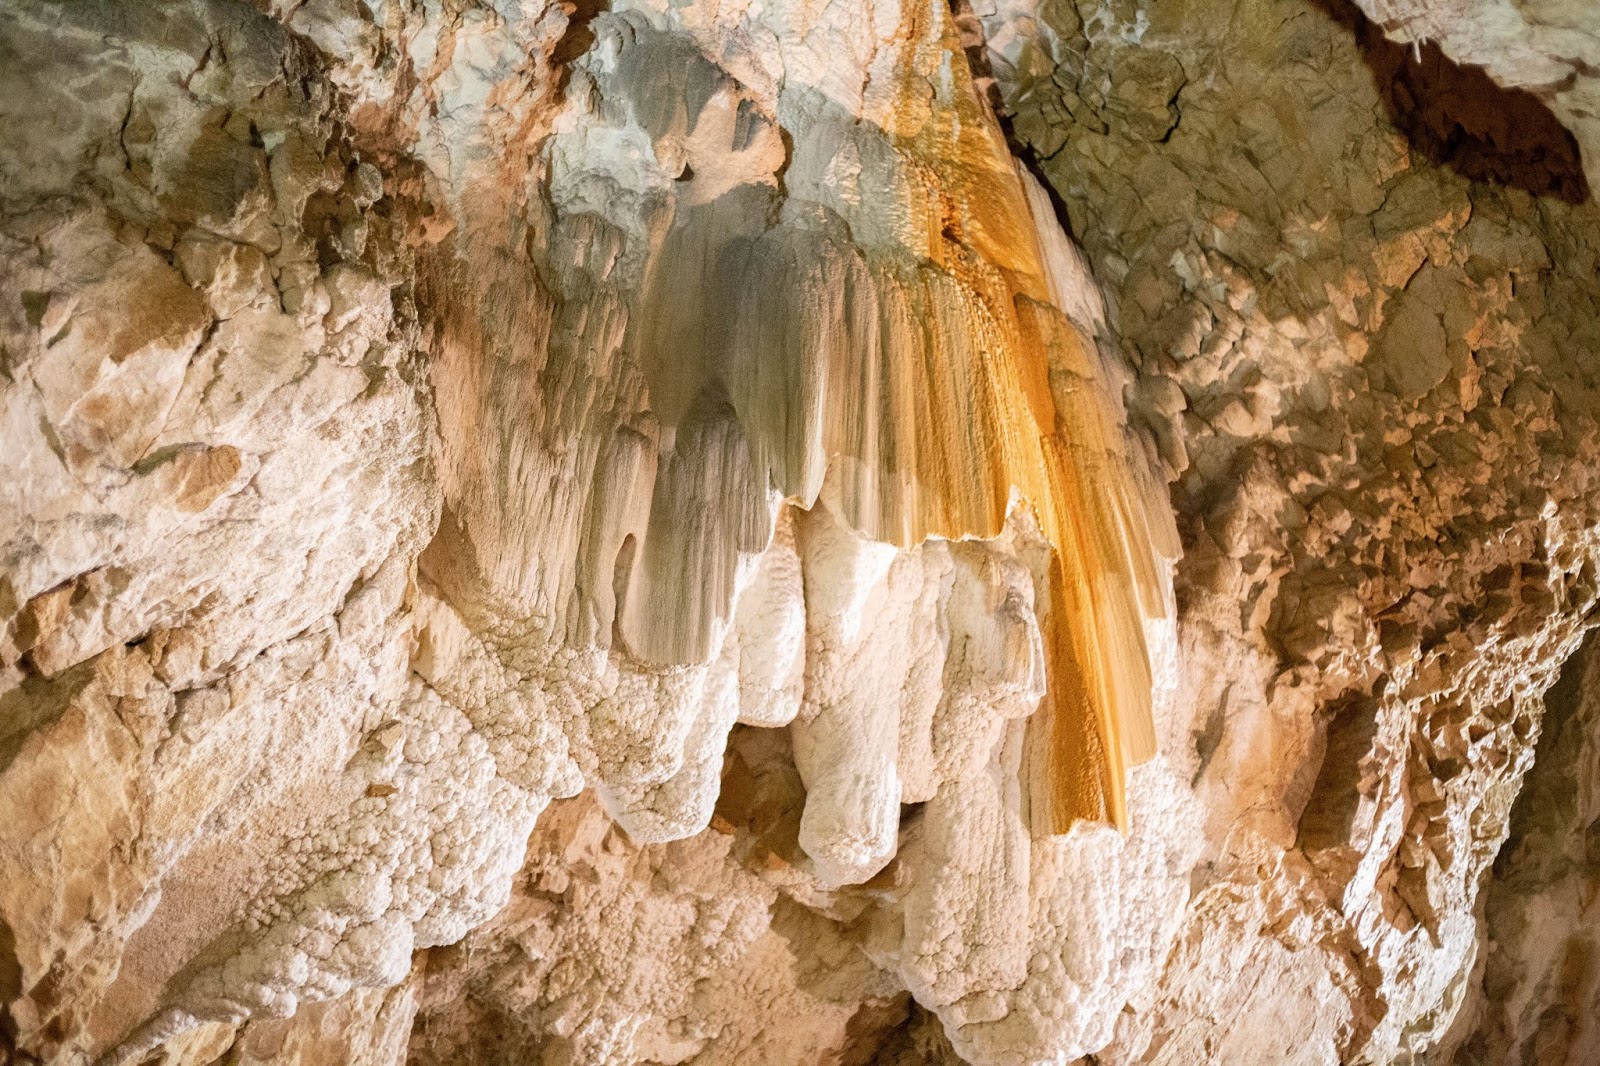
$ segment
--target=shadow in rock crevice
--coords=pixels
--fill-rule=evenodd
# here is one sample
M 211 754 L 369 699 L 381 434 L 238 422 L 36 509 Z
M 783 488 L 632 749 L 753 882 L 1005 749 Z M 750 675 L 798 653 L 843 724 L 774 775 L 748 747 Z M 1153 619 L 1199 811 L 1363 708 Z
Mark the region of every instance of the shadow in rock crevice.
M 1576 139 L 1537 96 L 1527 91 L 1499 86 L 1482 68 L 1454 63 L 1432 42 L 1414 46 L 1391 41 L 1349 0 L 1310 0 L 1317 7 L 1352 31 L 1367 63 L 1390 121 L 1406 136 L 1411 146 L 1436 165 L 1448 167 L 1470 179 L 1520 189 L 1537 196 L 1549 196 L 1574 204 L 1585 202 L 1590 196 Z

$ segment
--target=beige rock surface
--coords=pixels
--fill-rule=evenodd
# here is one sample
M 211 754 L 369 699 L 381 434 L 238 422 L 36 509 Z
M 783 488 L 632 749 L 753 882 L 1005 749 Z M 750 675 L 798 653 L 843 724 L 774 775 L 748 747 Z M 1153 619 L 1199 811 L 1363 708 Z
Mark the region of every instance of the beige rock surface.
M 1600 19 L 1574 3 L 1391 3 L 1294 0 L 661 3 L 547 4 L 534 0 L 176 0 L 152 5 L 24 0 L 0 11 L 0 1061 L 23 1063 L 810 1063 L 1587 1062 L 1593 1055 L 1594 651 L 1579 653 L 1599 597 L 1600 519 L 1591 472 L 1600 453 L 1600 217 L 1583 180 L 1597 153 L 1586 99 Z
M 1575 644 L 1594 599 L 1590 466 L 1595 398 L 1584 363 L 1595 342 L 1593 205 L 1567 206 L 1537 169 L 1517 185 L 1471 181 L 1398 135 L 1395 97 L 1375 91 L 1370 35 L 1353 19 L 1295 3 L 1234 4 L 1226 23 L 1187 10 L 1055 6 L 1035 33 L 1030 12 L 1001 8 L 985 22 L 994 68 L 1017 134 L 1060 192 L 1105 292 L 1125 354 L 1140 370 L 1130 400 L 1160 440 L 1188 550 L 1178 575 L 1188 662 L 1228 663 L 1200 693 L 1198 791 L 1207 800 L 1210 850 L 1197 881 L 1188 927 L 1149 1008 L 1129 1014 L 1105 1060 L 1181 1062 L 1214 1055 L 1295 1061 L 1393 1061 L 1432 1047 L 1455 1016 L 1478 948 L 1474 904 L 1532 750 L 1542 691 Z M 1131 100 L 1116 88 L 1120 68 L 1181 66 L 1166 99 Z
M 1470 979 L 1469 998 L 1442 1046 L 1460 1063 L 1582 1062 L 1600 1055 L 1600 1034 L 1596 1030 L 1598 988 L 1592 962 L 1597 928 L 1593 914 L 1596 877 L 1593 839 L 1596 816 L 1595 646 L 1591 640 L 1566 664 L 1559 682 L 1549 692 L 1534 765 L 1512 810 L 1511 830 L 1483 894 L 1480 959 Z

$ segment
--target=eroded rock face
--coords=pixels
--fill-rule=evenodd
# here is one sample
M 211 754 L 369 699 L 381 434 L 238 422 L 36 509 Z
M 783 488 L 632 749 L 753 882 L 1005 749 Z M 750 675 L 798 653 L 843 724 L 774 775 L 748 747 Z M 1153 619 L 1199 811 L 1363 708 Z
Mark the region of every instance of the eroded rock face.
M 1187 546 L 1179 574 L 1187 661 L 1239 664 L 1201 679 L 1198 790 L 1207 797 L 1214 850 L 1152 1009 L 1129 1016 L 1110 1055 L 1137 1060 L 1392 1058 L 1431 1047 L 1454 1015 L 1478 946 L 1473 906 L 1531 752 L 1541 692 L 1575 644 L 1595 594 L 1588 461 L 1596 399 L 1584 363 L 1594 343 L 1594 207 L 1466 180 L 1397 137 L 1348 22 L 1299 3 L 1234 4 L 1227 23 L 1183 10 L 1056 6 L 1042 17 L 1002 8 L 985 22 L 996 74 L 1017 134 L 1058 189 L 1104 286 L 1125 354 L 1141 371 L 1130 401 L 1160 440 Z M 1131 95 L 1119 70 L 1164 70 L 1161 92 Z
M 330 822 L 329 813 L 372 806 L 360 774 L 345 773 L 367 733 L 381 732 L 408 680 L 410 653 L 409 568 L 436 525 L 440 496 L 429 466 L 429 401 L 404 288 L 411 255 L 381 204 L 383 178 L 349 152 L 307 51 L 277 24 L 242 7 L 144 11 L 110 6 L 70 18 L 59 8 L 8 9 L 4 35 L 15 100 L 38 99 L 44 111 L 5 110 L 5 227 L 5 632 L 4 919 L 16 961 L 6 990 L 16 1045 L 47 1060 L 108 1046 L 153 1016 L 152 1041 L 169 1027 L 160 990 L 207 945 L 265 919 L 273 901 L 337 893 L 331 871 L 354 861 L 357 818 Z M 404 975 L 411 947 L 373 919 L 374 900 L 329 901 L 305 916 L 330 934 L 298 956 L 305 978 L 335 992 Z M 269 1007 L 278 991 L 256 978 L 227 992 Z M 344 226 L 307 227 L 324 214 Z
M 1416 70 L 1352 8 L 1301 0 L 804 6 L 189 0 L 145 8 L 29 1 L 0 14 L 0 109 L 0 994 L 13 1061 L 318 1062 L 1107 1062 L 1584 1061 L 1592 1042 L 1584 880 L 1590 655 L 1573 661 L 1547 715 L 1544 699 L 1595 606 L 1600 229 L 1565 121 L 1592 167 L 1580 44 L 1600 28 L 1577 11 L 1529 10 L 1519 31 L 1468 4 Z M 1560 53 L 1574 73 L 1552 88 L 1523 60 Z
M 1511 832 L 1484 890 L 1481 957 L 1471 979 L 1470 997 L 1444 1046 L 1454 1051 L 1454 1061 L 1465 1063 L 1581 1062 L 1600 1053 L 1600 1036 L 1595 1029 L 1597 989 L 1591 963 L 1596 928 L 1592 913 L 1595 878 L 1595 646 L 1592 639 L 1566 664 L 1560 681 L 1548 692 L 1535 763 L 1512 810 Z

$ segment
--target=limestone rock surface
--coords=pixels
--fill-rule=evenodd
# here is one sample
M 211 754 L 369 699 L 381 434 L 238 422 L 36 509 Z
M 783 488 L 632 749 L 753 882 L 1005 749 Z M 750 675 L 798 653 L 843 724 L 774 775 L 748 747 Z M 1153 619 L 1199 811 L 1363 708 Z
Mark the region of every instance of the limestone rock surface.
M 1593 894 L 1600 568 L 1600 210 L 1592 200 L 1600 13 L 1572 0 L 983 0 L 947 3 L 467 0 L 16 0 L 0 9 L 0 1057 L 17 1064 L 891 1063 L 1588 1062 L 1596 1053 Z
M 1596 982 L 1586 959 L 1592 957 L 1594 939 L 1596 780 L 1594 677 L 1595 647 L 1591 640 L 1568 662 L 1559 681 L 1548 693 L 1535 764 L 1513 808 L 1510 834 L 1484 890 L 1480 960 L 1470 978 L 1469 999 L 1442 1046 L 1460 1063 L 1582 1061 L 1600 1055 L 1600 1033 L 1596 1033 Z

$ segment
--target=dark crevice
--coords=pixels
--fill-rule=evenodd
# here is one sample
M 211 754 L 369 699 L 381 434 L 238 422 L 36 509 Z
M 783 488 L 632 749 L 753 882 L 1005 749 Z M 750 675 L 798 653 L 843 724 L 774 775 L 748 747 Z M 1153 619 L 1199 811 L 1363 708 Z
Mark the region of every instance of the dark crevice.
M 590 25 L 599 13 L 610 10 L 609 0 L 565 0 L 562 5 L 568 21 L 562 36 L 556 43 L 550 55 L 550 62 L 556 73 L 556 90 L 559 96 L 564 94 L 571 75 L 570 65 L 590 49 L 597 39 Z
M 1497 85 L 1482 68 L 1454 63 L 1433 43 L 1414 45 L 1391 41 L 1349 0 L 1311 0 L 1314 4 L 1354 33 L 1391 122 L 1406 136 L 1412 147 L 1435 164 L 1452 169 L 1472 180 L 1517 188 L 1538 196 L 1550 196 L 1576 205 L 1590 198 L 1577 141 L 1538 97 L 1526 91 Z
M 978 93 L 987 104 L 998 123 L 1012 155 L 1022 163 L 1046 194 L 1056 218 L 1064 233 L 1076 243 L 1066 204 L 1044 172 L 1043 159 L 1036 150 L 1015 134 L 1012 121 L 1012 114 L 1005 104 L 991 65 L 982 25 L 968 0 L 948 0 L 957 25 L 960 39 Z
M 1365 784 L 1362 764 L 1372 752 L 1378 726 L 1378 703 L 1369 697 L 1355 695 L 1331 707 L 1326 727 L 1324 752 L 1318 774 L 1298 823 L 1297 847 L 1309 851 L 1352 843 L 1352 829 Z
M 565 66 L 588 51 L 596 39 L 590 25 L 593 20 L 600 12 L 610 10 L 608 0 L 569 0 L 561 6 L 566 10 L 568 21 L 563 35 L 557 42 L 551 54 L 551 63 L 556 66 Z

